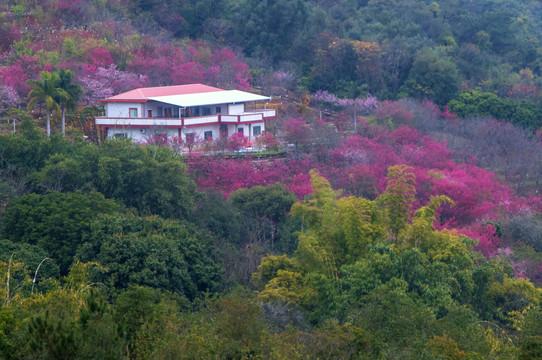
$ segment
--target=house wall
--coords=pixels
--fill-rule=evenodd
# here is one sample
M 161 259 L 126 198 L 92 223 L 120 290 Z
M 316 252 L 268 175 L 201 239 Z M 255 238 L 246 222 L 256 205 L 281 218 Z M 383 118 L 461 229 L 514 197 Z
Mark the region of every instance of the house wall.
M 240 104 L 229 104 L 228 107 L 228 113 L 226 114 L 233 115 L 238 115 L 244 112 L 244 103 Z
M 181 137 L 185 142 L 187 133 L 195 133 L 198 139 L 204 140 L 204 135 L 206 131 L 212 131 L 212 139 L 215 140 L 219 138 L 220 134 L 220 125 L 215 124 L 213 125 L 190 127 L 183 128 L 181 132 L 182 133 Z M 254 126 L 259 126 L 262 133 L 265 129 L 265 122 L 257 122 L 259 123 L 247 124 L 230 124 L 226 125 L 228 132 L 228 137 L 232 136 L 235 132 L 239 132 L 241 127 L 243 130 L 243 134 L 248 137 L 249 137 L 249 141 L 254 141 Z
M 108 138 L 113 138 L 117 136 L 124 136 L 130 138 L 135 142 L 144 143 L 154 135 L 164 134 L 170 137 L 177 137 L 179 133 L 179 128 L 119 128 L 121 127 L 113 128 L 109 127 L 108 132 Z
M 129 108 L 138 108 L 138 117 L 142 117 L 141 116 L 143 109 L 143 103 L 106 103 L 105 110 L 106 108 L 106 117 L 114 117 L 129 118 Z
M 254 137 L 256 136 L 254 133 L 254 127 L 260 127 L 260 134 L 264 132 L 265 130 L 265 123 L 263 122 L 259 122 L 257 123 L 243 124 L 239 124 L 235 125 L 235 127 L 234 132 L 240 132 L 242 128 L 242 131 L 244 136 L 248 137 L 248 141 L 254 141 Z M 233 133 L 230 133 L 229 135 L 230 137 Z
M 130 138 L 136 142 L 144 143 L 145 142 L 154 135 L 164 134 L 170 137 L 175 137 L 179 136 L 179 128 L 159 127 L 150 127 L 146 128 L 140 127 L 108 127 L 108 137 L 112 138 L 116 136 L 124 136 Z M 212 139 L 215 140 L 220 137 L 220 125 L 216 124 L 211 125 L 206 125 L 182 128 L 180 131 L 182 140 L 186 142 L 186 134 L 194 133 L 197 140 L 203 140 L 205 137 L 205 132 L 210 131 L 212 132 Z M 226 125 L 228 132 L 228 137 L 232 136 L 235 132 L 239 132 L 241 128 L 245 136 L 249 137 L 249 141 L 254 141 L 254 126 L 259 126 L 262 133 L 265 129 L 265 122 L 257 122 L 259 123 L 245 124 L 230 124 Z
M 181 132 L 181 137 L 183 141 L 186 141 L 186 135 L 190 133 L 194 133 L 196 137 L 197 140 L 204 140 L 204 135 L 206 131 L 211 131 L 212 133 L 212 139 L 215 140 L 219 138 L 219 125 L 205 125 L 207 126 L 187 127 L 182 129 Z

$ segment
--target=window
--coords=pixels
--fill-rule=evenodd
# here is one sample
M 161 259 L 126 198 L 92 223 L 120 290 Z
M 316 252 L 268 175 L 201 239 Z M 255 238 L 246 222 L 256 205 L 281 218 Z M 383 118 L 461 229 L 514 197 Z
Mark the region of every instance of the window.
M 204 134 L 204 139 L 207 140 L 212 140 L 213 138 L 213 132 L 211 131 L 205 131 Z
M 254 126 L 253 129 L 253 134 L 254 136 L 258 136 L 261 135 L 261 126 Z
M 113 137 L 116 138 L 125 138 L 128 136 L 124 133 L 114 133 Z
M 222 107 L 218 106 L 217 105 L 215 113 L 220 114 L 221 112 L 221 108 Z
M 158 117 L 162 117 L 163 115 L 163 107 L 157 107 L 157 115 Z
M 244 134 L 244 128 L 240 127 L 242 128 L 238 128 L 238 132 L 242 134 Z
M 137 118 L 138 114 L 137 116 L 137 108 L 129 108 L 129 117 L 132 118 Z
M 148 110 L 148 115 L 147 113 L 148 117 L 147 115 L 148 118 L 152 118 L 152 110 Z
M 194 107 L 193 110 L 193 116 L 200 116 L 200 108 L 198 107 Z
M 169 108 L 165 108 L 164 111 L 164 113 L 165 117 L 170 118 L 172 117 L 172 109 L 168 107 Z
M 173 117 L 175 118 L 179 118 L 179 107 L 174 107 L 173 110 Z
M 207 107 L 204 107 L 203 110 L 203 115 L 210 115 L 211 113 L 211 109 Z

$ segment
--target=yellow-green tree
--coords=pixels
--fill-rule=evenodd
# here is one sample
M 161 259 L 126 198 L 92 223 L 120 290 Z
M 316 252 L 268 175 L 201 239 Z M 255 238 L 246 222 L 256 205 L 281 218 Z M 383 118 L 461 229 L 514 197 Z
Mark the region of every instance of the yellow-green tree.
M 396 165 L 388 168 L 387 179 L 387 184 L 386 189 L 379 199 L 384 206 L 387 219 L 387 224 L 395 240 L 398 240 L 402 232 L 408 223 L 413 204 L 415 200 L 416 191 L 415 186 L 416 182 L 414 174 L 410 171 L 412 168 L 406 165 Z

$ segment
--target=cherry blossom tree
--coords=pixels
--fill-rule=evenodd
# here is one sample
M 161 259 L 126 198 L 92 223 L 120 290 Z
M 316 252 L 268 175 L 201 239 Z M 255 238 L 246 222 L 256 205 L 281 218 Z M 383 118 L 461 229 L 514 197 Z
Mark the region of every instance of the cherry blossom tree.
M 87 74 L 81 78 L 81 82 L 85 90 L 85 93 L 83 97 L 89 104 L 97 104 L 100 99 L 104 99 L 112 95 L 120 93 L 144 86 L 147 84 L 147 77 L 144 75 L 138 75 L 134 73 L 118 70 L 116 65 L 112 64 L 106 67 L 99 67 L 95 68 L 91 67 L 87 67 Z
M 248 138 L 245 136 L 240 132 L 235 132 L 228 140 L 228 144 L 227 146 L 230 151 L 236 152 L 240 151 L 242 147 L 246 145 Z

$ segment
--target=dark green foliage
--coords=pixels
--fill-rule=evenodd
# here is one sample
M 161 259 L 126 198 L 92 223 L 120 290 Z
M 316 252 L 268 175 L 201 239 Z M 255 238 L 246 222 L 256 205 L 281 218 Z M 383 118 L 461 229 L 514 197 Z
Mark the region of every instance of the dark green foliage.
M 173 220 L 165 220 L 158 217 L 143 218 L 132 215 L 100 216 L 90 227 L 88 234 L 84 238 L 85 243 L 76 256 L 83 261 L 97 261 L 108 269 L 108 274 L 99 275 L 98 279 L 118 289 L 126 288 L 133 284 L 173 291 L 192 299 L 202 292 L 217 290 L 222 272 L 213 259 L 211 238 L 207 233 L 197 230 L 193 225 Z
M 244 0 L 231 2 L 231 6 L 228 10 L 227 15 L 230 19 L 234 38 L 242 45 L 247 55 L 252 56 L 268 56 L 276 65 L 284 56 L 297 57 L 292 44 L 299 46 L 300 35 L 305 31 L 305 27 L 310 9 L 304 1 L 298 0 L 284 0 L 270 1 Z
M 79 331 L 79 353 L 81 359 L 105 359 L 109 360 L 122 359 L 125 354 L 125 347 L 124 342 L 121 336 L 121 327 L 114 317 L 112 305 L 104 301 L 103 296 L 97 293 L 92 291 L 86 299 L 85 306 L 81 308 L 79 315 L 77 327 Z
M 238 245 L 240 244 L 241 220 L 241 216 L 237 209 L 220 194 L 215 193 L 211 193 L 201 197 L 197 203 L 195 211 L 194 221 L 200 228 L 204 228 L 211 232 L 219 244 L 228 243 Z
M 70 359 L 74 358 L 77 352 L 76 336 L 72 324 L 68 321 L 64 319 L 52 318 L 47 311 L 45 315 L 32 318 L 29 325 L 29 341 L 28 346 L 35 357 L 54 360 L 59 359 Z
M 525 318 L 524 324 L 522 325 L 522 329 L 525 336 L 542 336 L 542 309 L 541 305 L 536 307 L 532 308 L 526 313 Z
M 538 360 L 542 359 L 542 336 L 533 336 L 527 338 L 522 342 L 519 356 L 519 360 Z
M 90 169 L 94 170 L 94 183 L 97 189 L 107 197 L 118 199 L 128 207 L 132 207 L 138 210 L 141 215 L 151 215 L 155 214 L 168 218 L 187 219 L 191 218 L 195 197 L 195 185 L 186 173 L 186 167 L 182 160 L 167 148 L 148 146 L 143 147 L 128 141 L 106 141 L 99 149 L 99 156 L 95 163 L 88 164 Z
M 449 102 L 448 106 L 450 111 L 456 112 L 458 116 L 464 118 L 477 115 L 490 116 L 498 120 L 504 120 L 512 122 L 528 128 L 535 128 L 539 127 L 541 123 L 541 119 L 538 114 L 540 110 L 537 106 L 530 101 L 524 100 L 518 102 L 511 99 L 505 99 L 500 97 L 495 94 L 476 90 L 467 90 L 459 93 Z
M 0 137 L 0 170 L 12 173 L 16 180 L 24 185 L 28 184 L 37 193 L 45 190 L 68 191 L 99 191 L 107 198 L 113 198 L 130 208 L 134 208 L 141 215 L 158 215 L 169 218 L 187 219 L 191 218 L 194 204 L 196 198 L 195 185 L 186 173 L 186 167 L 182 160 L 167 148 L 143 146 L 124 140 L 107 141 L 100 146 L 78 140 L 72 142 L 61 136 L 54 136 L 47 138 L 40 134 L 32 122 L 28 121 L 23 124 L 20 134 Z
M 45 140 L 35 121 L 27 118 L 22 123 L 19 131 L 16 135 L 4 136 L 0 137 L 0 168 L 4 171 L 16 172 L 20 175 L 25 175 L 38 168 L 42 167 L 49 154 L 41 148 Z
M 520 360 L 533 359 L 542 359 L 542 314 L 541 307 L 540 306 L 529 309 L 525 316 L 525 320 L 522 326 L 522 339 L 519 358 Z
M 13 254 L 12 262 L 17 262 L 24 263 L 26 268 L 27 274 L 33 278 L 37 268 L 41 261 L 49 257 L 46 251 L 39 246 L 26 243 L 14 242 L 7 240 L 0 240 L 0 261 L 8 263 L 12 254 Z M 52 260 L 48 260 L 43 262 L 38 273 L 37 280 L 38 284 L 41 279 L 51 278 L 58 279 L 59 277 L 59 266 Z
M 156 322 L 165 321 L 166 312 L 166 304 L 162 300 L 162 293 L 158 290 L 140 286 L 133 286 L 120 294 L 116 300 L 115 312 L 114 316 L 115 322 L 119 325 L 123 335 L 122 336 L 127 346 L 128 358 L 138 358 L 135 356 L 139 344 L 138 337 L 142 334 L 143 326 Z
M 13 242 L 20 242 L 38 246 L 45 250 L 60 268 L 62 274 L 66 274 L 75 253 L 82 243 L 82 234 L 90 229 L 90 224 L 99 213 L 111 214 L 117 211 L 119 207 L 114 201 L 105 199 L 102 194 L 96 193 L 84 194 L 80 192 L 69 193 L 49 192 L 43 195 L 35 194 L 26 195 L 12 201 L 3 215 L 1 233 L 3 237 Z
M 411 357 L 425 347 L 426 339 L 432 335 L 435 319 L 430 308 L 423 305 L 418 297 L 408 293 L 408 284 L 401 280 L 395 278 L 373 292 L 360 303 L 360 308 L 351 312 L 355 319 L 355 324 L 364 328 L 372 334 L 373 344 L 373 354 L 377 356 L 384 352 L 398 353 L 403 352 L 409 353 Z
M 404 92 L 409 96 L 420 99 L 430 99 L 442 106 L 447 104 L 453 97 L 459 89 L 460 82 L 458 72 L 454 63 L 446 56 L 428 48 L 424 48 L 416 53 L 415 59 L 409 74 L 409 77 L 401 91 Z
M 239 212 L 242 223 L 242 242 L 257 242 L 263 244 L 271 251 L 285 251 L 288 246 L 287 241 L 288 235 L 284 233 L 284 228 L 287 218 L 287 213 L 296 201 L 295 195 L 291 192 L 285 189 L 283 185 L 279 183 L 266 186 L 255 186 L 251 188 L 242 188 L 233 192 L 228 199 L 228 203 Z
M 265 218 L 276 224 L 284 222 L 291 207 L 296 201 L 295 195 L 291 192 L 285 189 L 283 185 L 279 183 L 275 183 L 267 186 L 255 186 L 249 189 L 245 188 L 239 189 L 232 193 L 228 200 L 245 215 L 251 215 L 260 218 Z

